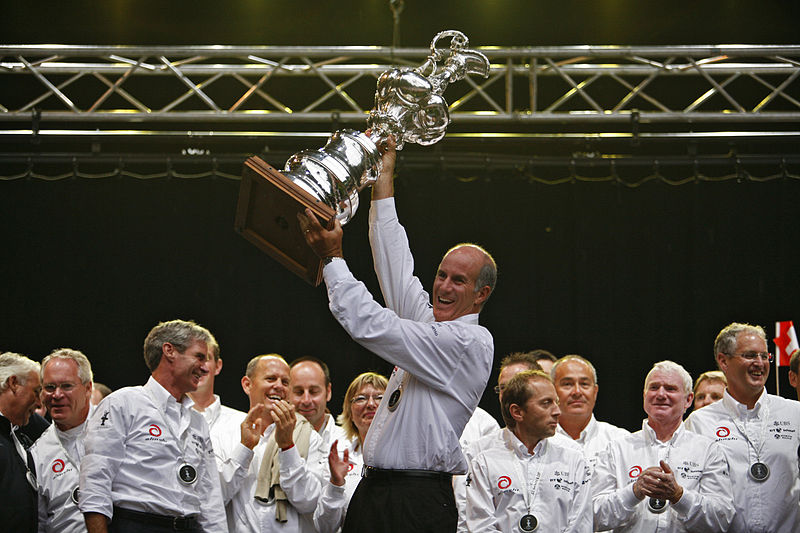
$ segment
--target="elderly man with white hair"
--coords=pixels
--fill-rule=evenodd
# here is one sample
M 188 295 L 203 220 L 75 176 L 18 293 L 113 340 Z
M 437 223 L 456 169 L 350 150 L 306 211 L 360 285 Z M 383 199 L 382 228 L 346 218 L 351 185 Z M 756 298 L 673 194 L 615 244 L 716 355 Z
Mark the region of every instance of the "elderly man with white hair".
M 42 401 L 50 413 L 53 422 L 32 447 L 31 451 L 38 474 L 39 486 L 39 532 L 78 533 L 87 531 L 84 518 L 78 507 L 80 463 L 83 456 L 86 421 L 91 409 L 91 398 L 93 387 L 93 377 L 90 362 L 82 352 L 67 348 L 63 348 L 54 351 L 43 360 L 41 365 Z
M 643 395 L 644 409 L 648 416 L 642 424 L 642 430 L 621 439 L 610 442 L 607 450 L 599 455 L 592 484 L 595 530 L 612 530 L 616 532 L 651 533 L 655 531 L 669 533 L 677 532 L 717 533 L 727 531 L 733 518 L 732 491 L 728 463 L 721 447 L 711 439 L 686 431 L 682 417 L 693 401 L 692 378 L 683 367 L 671 361 L 663 361 L 655 364 L 646 377 Z
M 7 352 L 0 354 L 0 468 L 2 483 L 0 487 L 0 523 L 5 531 L 12 531 L 22 533 L 35 532 L 37 528 L 37 483 L 32 459 L 18 438 L 16 431 L 27 423 L 32 413 L 40 404 L 40 391 L 39 364 L 19 354 Z

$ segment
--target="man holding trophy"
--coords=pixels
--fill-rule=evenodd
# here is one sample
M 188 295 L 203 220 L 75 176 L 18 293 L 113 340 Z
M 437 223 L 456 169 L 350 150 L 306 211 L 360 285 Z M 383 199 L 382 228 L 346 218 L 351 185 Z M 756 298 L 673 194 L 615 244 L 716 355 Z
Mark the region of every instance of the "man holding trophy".
M 245 165 L 236 224 L 243 235 L 312 285 L 325 281 L 333 315 L 355 341 L 396 366 L 363 446 L 364 476 L 352 498 L 342 532 L 456 531 L 457 514 L 452 487 L 452 475 L 466 473 L 467 467 L 458 439 L 478 404 L 489 377 L 493 360 L 493 337 L 478 321 L 478 314 L 495 287 L 496 264 L 487 252 L 475 244 L 460 244 L 447 251 L 434 278 L 432 301 L 413 272 L 414 263 L 404 228 L 399 224 L 394 203 L 393 177 L 396 153 L 407 142 L 429 145 L 441 140 L 449 123 L 448 106 L 442 95 L 447 85 L 471 74 L 489 75 L 489 61 L 482 53 L 468 49 L 467 36 L 457 31 L 443 31 L 433 38 L 430 57 L 418 68 L 394 68 L 381 74 L 366 133 L 349 130 L 336 131 L 323 149 L 302 151 L 288 160 L 282 174 L 254 156 Z M 350 271 L 342 253 L 343 224 L 350 220 L 358 206 L 359 192 L 371 184 L 373 188 L 370 216 L 370 244 L 386 307 L 380 305 Z
M 457 515 L 452 489 L 452 474 L 466 474 L 467 466 L 459 445 L 459 436 L 478 403 L 489 377 L 493 358 L 493 340 L 490 332 L 478 324 L 478 314 L 494 288 L 497 267 L 489 254 L 474 244 L 461 244 L 446 252 L 434 279 L 432 304 L 413 272 L 413 260 L 403 227 L 399 223 L 395 210 L 392 181 L 395 158 L 395 141 L 390 135 L 382 159 L 382 170 L 373 187 L 370 217 L 370 238 L 375 266 L 387 308 L 380 306 L 349 270 L 342 253 L 342 228 L 337 219 L 333 230 L 324 229 L 311 210 L 300 216 L 302 229 L 310 246 L 325 265 L 323 271 L 332 313 L 355 341 L 396 366 L 365 441 L 363 478 L 352 499 L 342 532 L 381 531 L 456 531 Z

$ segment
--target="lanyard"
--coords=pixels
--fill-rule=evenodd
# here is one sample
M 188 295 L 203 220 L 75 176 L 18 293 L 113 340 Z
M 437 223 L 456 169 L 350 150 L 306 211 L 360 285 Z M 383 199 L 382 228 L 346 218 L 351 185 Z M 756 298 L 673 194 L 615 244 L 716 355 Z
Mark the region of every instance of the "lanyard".
M 523 483 L 523 496 L 528 515 L 532 513 L 532 506 L 537 494 L 543 466 L 542 461 L 539 459 L 540 453 L 531 460 L 524 461 L 524 473 L 521 467 L 518 473 L 522 474 L 521 479 Z M 528 479 L 530 474 L 530 464 L 535 461 L 537 464 L 538 468 L 534 482 L 531 490 L 529 491 Z M 542 444 L 546 447 L 546 442 Z
M 761 432 L 760 445 L 757 449 L 750 439 L 746 431 L 746 419 L 745 422 L 745 426 L 743 429 L 739 424 L 737 418 L 737 414 L 732 411 L 727 404 L 725 407 L 731 416 L 731 420 L 737 429 L 743 436 L 748 445 L 748 447 L 752 449 L 756 456 L 756 461 L 760 463 L 760 456 L 766 440 L 766 434 L 767 422 L 769 418 L 769 412 L 768 405 L 765 401 L 761 409 L 764 411 L 763 416 L 763 421 L 761 424 Z

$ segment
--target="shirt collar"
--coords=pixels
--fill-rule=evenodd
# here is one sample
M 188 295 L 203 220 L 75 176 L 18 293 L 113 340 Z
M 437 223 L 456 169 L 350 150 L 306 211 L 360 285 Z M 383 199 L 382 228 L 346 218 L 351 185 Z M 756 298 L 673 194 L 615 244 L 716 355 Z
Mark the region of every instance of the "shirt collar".
M 544 454 L 547 449 L 547 438 L 540 440 L 535 446 L 532 454 L 528 452 L 527 446 L 507 427 L 503 429 L 503 431 L 505 440 L 507 444 L 520 458 L 531 457 L 537 457 Z
M 757 419 L 767 402 L 767 395 L 764 388 L 759 397 L 752 410 L 748 409 L 746 404 L 741 403 L 731 396 L 726 388 L 723 394 L 722 402 L 729 411 L 740 416 L 755 416 Z
M 648 419 L 644 419 L 642 426 L 648 444 L 652 445 L 659 444 L 661 445 L 674 444 L 684 431 L 684 423 L 682 420 L 680 424 L 673 434 L 669 441 L 665 442 L 658 440 L 654 429 L 648 424 Z
M 152 396 L 159 408 L 166 410 L 170 404 L 170 402 L 180 403 L 183 408 L 190 408 L 195 404 L 188 395 L 184 394 L 183 398 L 180 402 L 176 402 L 175 398 L 151 375 L 144 387 Z

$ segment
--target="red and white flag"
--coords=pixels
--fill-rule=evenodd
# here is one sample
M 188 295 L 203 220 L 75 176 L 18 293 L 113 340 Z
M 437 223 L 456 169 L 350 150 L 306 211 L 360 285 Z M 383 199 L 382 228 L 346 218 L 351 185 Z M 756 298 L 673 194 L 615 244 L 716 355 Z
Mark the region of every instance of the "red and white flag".
M 783 366 L 789 366 L 790 358 L 791 354 L 796 350 L 800 348 L 792 321 L 784 321 L 782 322 L 776 322 L 776 336 L 773 340 L 776 347 L 776 352 L 775 357 L 778 367 Z

